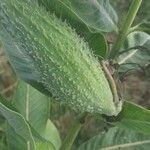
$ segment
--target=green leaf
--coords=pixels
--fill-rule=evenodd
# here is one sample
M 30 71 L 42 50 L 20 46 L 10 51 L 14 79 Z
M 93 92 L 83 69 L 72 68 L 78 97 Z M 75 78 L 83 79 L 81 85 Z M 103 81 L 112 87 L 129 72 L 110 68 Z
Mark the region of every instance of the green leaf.
M 36 150 L 39 149 L 41 148 L 39 147 L 48 148 L 45 150 L 59 150 L 61 141 L 58 141 L 60 140 L 59 135 L 59 134 L 56 128 L 55 128 L 54 132 L 52 132 L 50 131 L 54 129 L 48 129 L 50 130 L 45 129 L 45 134 L 47 135 L 48 133 L 50 136 L 50 138 L 45 136 L 45 135 L 40 135 L 37 133 L 35 133 L 35 129 L 34 131 L 32 127 L 31 126 L 31 130 L 35 140 Z M 9 149 L 12 150 L 12 149 L 17 150 L 30 150 L 30 147 L 29 146 L 23 138 L 16 134 L 12 128 L 8 125 L 6 133 L 7 137 L 7 142 L 8 140 L 7 144 L 9 145 Z M 58 139 L 57 140 L 56 131 L 58 135 Z M 54 135 L 54 140 L 53 137 L 53 133 Z M 59 145 L 55 145 L 55 143 L 57 144 Z M 51 120 L 47 121 L 50 122 L 50 121 Z M 52 125 L 52 122 L 51 123 Z
M 15 92 L 13 97 L 12 104 L 20 114 L 22 114 L 24 117 L 36 131 L 40 134 L 42 134 L 46 128 L 47 120 L 49 117 L 50 102 L 50 98 L 49 98 L 38 91 L 34 88 L 32 87 L 28 84 L 23 81 L 19 81 L 18 87 L 17 88 Z
M 116 118 L 117 121 L 114 123 L 113 123 L 114 125 L 119 127 L 122 128 L 133 130 L 137 132 L 139 132 L 145 134 L 149 134 L 150 136 L 150 111 L 142 107 L 131 102 L 126 101 L 123 106 L 123 108 L 121 112 Z
M 19 149 L 24 150 L 30 150 L 30 145 L 28 144 L 31 144 L 22 138 L 24 137 L 22 137 L 15 133 L 15 132 L 11 126 L 9 125 L 7 125 L 6 134 L 6 136 L 8 147 L 9 150 L 21 150 Z
M 124 150 L 148 150 L 150 146 L 150 136 L 146 136 L 135 132 L 133 131 L 120 129 L 116 127 L 108 130 L 108 132 L 101 134 L 98 135 L 90 139 L 86 142 L 81 145 L 77 150 L 115 150 L 119 149 Z
M 9 150 L 31 150 L 30 146 L 29 148 L 29 143 L 28 143 L 20 136 L 16 134 L 12 128 L 8 125 L 6 133 L 6 135 L 8 147 Z M 33 137 L 35 138 L 35 142 L 36 150 L 57 150 L 51 142 L 45 140 L 40 137 L 41 138 L 37 137 L 39 138 L 35 137 L 37 138 Z
M 68 22 L 76 31 L 76 32 L 88 42 L 90 47 L 93 51 L 96 56 L 101 57 L 105 57 L 106 55 L 107 47 L 107 43 L 103 34 L 102 35 L 98 29 L 98 31 L 94 31 L 94 34 L 87 26 L 87 25 L 71 8 L 68 1 L 67 0 L 63 1 L 57 0 L 50 0 L 52 1 L 46 0 L 38 0 L 40 5 L 42 5 L 47 9 L 45 10 L 52 12 L 50 13 L 54 13 L 58 16 L 56 17 L 61 17 L 62 20 Z
M 86 40 L 87 40 L 89 45 L 92 49 L 94 54 L 98 57 L 100 58 L 98 59 L 102 59 L 102 57 L 105 58 L 106 56 L 106 52 L 108 48 L 106 43 L 106 39 L 105 39 L 104 35 L 97 33 L 92 33 L 92 34 L 90 33 L 86 35 Z
M 72 11 L 76 14 L 85 22 L 87 26 L 94 29 L 98 31 L 109 32 L 113 31 L 114 29 L 116 32 L 117 28 L 117 23 L 118 19 L 116 13 L 112 7 L 109 2 L 109 0 L 86 0 L 82 1 L 78 0 L 75 1 L 73 0 L 68 1 L 70 2 L 68 6 L 70 7 Z
M 47 122 L 45 130 L 43 135 L 41 136 L 48 141 L 49 141 L 54 145 L 56 150 L 59 150 L 61 145 L 61 141 L 58 130 L 57 129 L 53 123 L 48 119 Z
M 145 32 L 149 34 L 150 34 L 150 21 L 148 20 L 146 20 L 140 23 L 134 27 L 133 26 L 130 30 L 130 32 L 139 31 Z
M 28 84 L 23 81 L 20 81 L 16 90 L 14 94 L 12 103 L 15 108 L 22 114 L 29 123 L 30 125 L 41 137 L 47 141 L 47 144 L 45 146 L 47 146 L 50 144 L 54 146 L 56 150 L 60 150 L 59 149 L 61 145 L 61 139 L 60 139 L 58 131 L 54 125 L 48 118 L 49 118 L 50 102 L 50 98 L 49 98 L 38 91 L 32 87 Z M 40 142 L 40 145 L 44 146 L 45 145 L 41 143 L 43 142 Z
M 79 18 L 81 22 L 85 24 L 90 28 L 94 29 L 97 32 L 110 32 L 114 30 L 117 30 L 117 27 L 118 17 L 112 6 L 110 4 L 109 0 L 86 0 L 82 1 L 78 0 L 74 1 L 75 0 L 62 0 L 64 1 L 56 0 L 51 0 L 51 2 L 47 0 L 39 0 L 39 3 L 41 3 L 48 6 L 46 7 L 55 10 L 56 13 L 61 13 L 62 17 L 63 15 L 63 14 L 69 16 L 69 18 L 77 20 L 79 20 L 75 18 Z M 69 14 L 66 13 L 69 12 Z M 71 11 L 68 11 L 69 10 Z
M 139 67 L 143 67 L 147 65 L 150 61 L 150 35 L 147 34 L 143 32 L 133 32 L 129 34 L 125 43 L 123 47 L 120 55 L 118 59 L 118 63 L 121 65 L 119 69 L 119 72 L 125 72 L 129 70 L 137 70 L 142 69 Z
M 26 142 L 30 148 L 34 150 L 35 148 L 35 144 L 30 128 L 28 124 L 25 120 L 23 116 L 20 114 L 8 108 L 4 105 L 1 102 L 0 104 L 0 111 L 1 115 L 5 118 L 10 126 L 11 126 L 15 133 L 16 134 L 22 137 Z M 0 99 L 3 99 L 1 96 Z
M 46 143 L 42 143 L 38 142 L 40 143 L 36 143 L 36 150 L 56 150 L 52 144 L 50 143 L 44 142 Z

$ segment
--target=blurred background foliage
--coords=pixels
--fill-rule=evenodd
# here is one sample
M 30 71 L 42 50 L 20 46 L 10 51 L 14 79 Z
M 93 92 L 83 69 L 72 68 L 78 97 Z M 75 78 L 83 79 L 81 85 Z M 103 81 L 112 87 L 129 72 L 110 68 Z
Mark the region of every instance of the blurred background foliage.
M 132 0 L 110 0 L 111 4 L 114 6 L 115 10 L 117 10 L 119 18 L 123 18 L 126 13 L 128 9 L 130 4 L 131 4 Z M 138 10 L 138 14 L 135 21 L 137 23 L 143 20 L 144 19 L 150 19 L 150 14 L 149 10 L 150 6 L 150 1 L 143 1 L 139 11 Z
M 124 80 L 125 90 L 125 97 L 128 99 L 130 99 L 139 104 L 149 109 L 150 109 L 150 66 L 147 66 L 147 68 L 138 72 L 137 72 L 134 74 L 126 76 Z M 120 26 L 123 19 L 124 19 L 130 4 L 131 4 L 132 0 L 110 0 L 111 4 L 113 5 L 115 9 L 118 13 L 119 18 L 122 18 L 119 20 L 119 24 Z M 143 1 L 141 6 L 139 10 L 136 18 L 134 22 L 134 25 L 145 20 L 150 20 L 150 1 Z
M 147 70 L 142 70 L 136 73 L 131 75 L 125 76 L 124 80 L 125 94 L 126 99 L 130 99 L 139 104 L 149 109 L 150 109 L 150 66 L 149 66 L 145 69 Z M 11 97 L 14 90 L 17 84 L 17 80 L 15 74 L 15 73 L 11 67 L 5 54 L 0 43 L 0 93 L 6 97 L 9 98 Z M 52 103 L 51 106 L 51 119 L 55 124 L 58 128 L 62 137 L 63 138 L 66 134 L 71 121 L 74 119 L 74 112 L 70 111 L 69 108 L 62 106 L 57 103 Z M 78 136 L 76 143 L 76 145 L 80 145 L 83 141 L 85 141 L 96 134 L 101 131 L 107 130 L 105 123 L 101 124 L 101 120 L 95 117 L 94 119 L 93 116 L 91 120 L 90 116 L 88 119 L 87 117 L 87 123 L 84 128 Z M 118 13 L 119 18 L 121 18 L 119 24 L 121 24 L 122 20 L 125 16 L 130 4 L 131 4 L 132 0 L 111 0 L 110 2 Z M 150 1 L 146 0 L 144 0 L 142 5 L 140 9 L 136 18 L 135 23 L 137 23 L 141 21 L 146 19 L 150 19 L 150 10 L 149 12 L 150 5 Z M 0 116 L 0 149 L 2 150 L 6 149 L 5 130 L 5 122 L 4 118 Z

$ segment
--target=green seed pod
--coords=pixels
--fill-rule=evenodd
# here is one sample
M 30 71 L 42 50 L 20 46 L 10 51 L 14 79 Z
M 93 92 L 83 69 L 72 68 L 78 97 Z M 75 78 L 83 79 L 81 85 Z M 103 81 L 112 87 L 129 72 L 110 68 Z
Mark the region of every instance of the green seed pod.
M 50 93 L 60 101 L 71 107 L 76 111 L 85 112 L 105 114 L 110 116 L 112 115 L 116 115 L 120 112 L 121 108 L 121 102 L 113 96 L 114 94 L 112 86 L 110 86 L 108 78 L 106 77 L 107 73 L 104 73 L 102 68 L 97 59 L 93 56 L 87 43 L 81 38 L 76 34 L 76 32 L 65 23 L 58 19 L 55 15 L 49 14 L 38 6 L 33 6 L 28 2 L 24 0 L 1 0 L 0 7 L 0 25 L 2 29 L 0 32 L 1 39 L 4 43 L 6 50 L 11 62 L 19 76 L 24 80 L 30 83 L 35 83 L 37 85 L 42 85 L 44 91 L 48 91 Z

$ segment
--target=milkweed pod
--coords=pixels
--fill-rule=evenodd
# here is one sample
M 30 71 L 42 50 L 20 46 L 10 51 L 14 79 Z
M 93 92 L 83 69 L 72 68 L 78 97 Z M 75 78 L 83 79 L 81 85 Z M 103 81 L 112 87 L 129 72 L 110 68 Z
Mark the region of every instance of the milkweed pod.
M 107 79 L 106 75 L 103 71 L 101 66 L 98 61 L 93 55 L 87 43 L 83 39 L 79 37 L 73 29 L 59 19 L 53 14 L 49 14 L 44 10 L 38 6 L 32 5 L 31 3 L 24 0 L 1 0 L 0 7 L 0 28 L 1 26 L 0 35 L 1 39 L 3 42 L 8 56 L 12 65 L 15 69 L 17 74 L 24 80 L 30 83 L 34 86 L 41 85 L 43 90 L 52 94 L 59 101 L 68 105 L 76 111 L 85 112 L 105 114 L 109 116 L 116 115 L 120 112 L 121 108 L 121 101 L 114 102 L 113 94 Z

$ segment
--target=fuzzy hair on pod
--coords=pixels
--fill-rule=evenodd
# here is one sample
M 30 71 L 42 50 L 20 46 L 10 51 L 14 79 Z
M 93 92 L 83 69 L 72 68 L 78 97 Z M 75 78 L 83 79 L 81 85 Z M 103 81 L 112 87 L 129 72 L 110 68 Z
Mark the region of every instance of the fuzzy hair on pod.
M 0 7 L 0 38 L 4 45 L 7 54 L 9 58 L 11 63 L 19 77 L 27 82 L 37 86 L 38 85 L 42 86 L 43 91 L 47 91 L 47 93 L 51 93 L 53 97 L 59 101 L 66 104 L 76 111 L 85 112 L 105 114 L 109 116 L 116 115 L 120 112 L 121 108 L 121 104 L 116 106 L 113 100 L 113 95 L 106 77 L 99 62 L 93 55 L 87 43 L 80 37 L 77 34 L 67 23 L 63 22 L 53 14 L 47 13 L 44 9 L 32 4 L 26 0 L 1 0 Z

